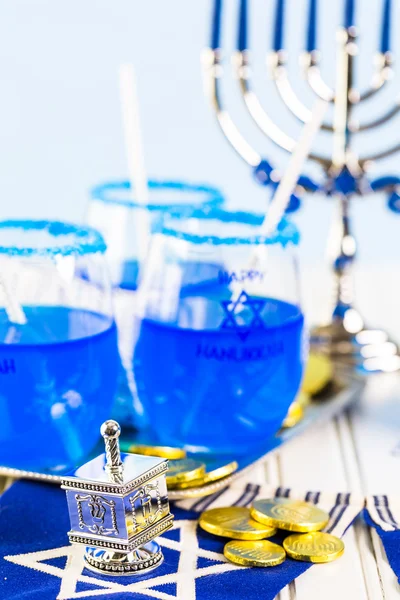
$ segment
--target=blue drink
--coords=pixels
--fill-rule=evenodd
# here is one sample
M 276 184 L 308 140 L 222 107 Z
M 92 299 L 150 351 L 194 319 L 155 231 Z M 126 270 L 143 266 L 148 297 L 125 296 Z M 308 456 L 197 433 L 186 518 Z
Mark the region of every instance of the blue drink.
M 132 358 L 132 350 L 134 345 L 136 324 L 135 307 L 135 292 L 137 288 L 137 279 L 139 271 L 137 261 L 125 261 L 120 267 L 121 279 L 114 297 L 119 339 L 119 348 L 121 359 L 121 366 L 118 378 L 118 388 L 113 415 L 115 419 L 126 427 L 138 429 L 144 429 L 148 424 L 148 418 L 137 392 L 133 371 Z M 219 265 L 193 262 L 187 263 L 180 291 L 181 297 L 204 291 L 218 284 Z
M 97 442 L 99 424 L 110 416 L 115 392 L 119 360 L 117 349 L 116 327 L 112 318 L 95 312 L 59 306 L 26 306 L 24 311 L 28 321 L 26 325 L 14 325 L 9 322 L 4 309 L 0 311 L 0 464 L 24 469 L 56 471 L 75 464 L 91 451 Z
M 223 204 L 223 196 L 219 190 L 208 185 L 188 183 L 180 181 L 165 181 L 149 180 L 148 185 L 149 196 L 147 204 L 143 205 L 136 197 L 136 192 L 129 181 L 112 181 L 95 186 L 92 190 L 87 216 L 88 222 L 103 234 L 107 244 L 107 257 L 115 301 L 115 314 L 118 328 L 120 356 L 122 365 L 119 377 L 118 390 L 114 416 L 123 426 L 144 429 L 147 425 L 147 419 L 137 395 L 132 370 L 132 348 L 134 344 L 130 330 L 133 326 L 135 303 L 135 294 L 140 276 L 138 259 L 143 253 L 138 237 L 132 234 L 132 224 L 143 222 L 143 210 L 148 213 L 147 218 L 152 234 L 159 230 L 166 216 L 191 214 L 195 210 L 204 209 L 208 211 Z
M 181 298 L 177 319 L 173 324 L 143 318 L 134 357 L 134 371 L 140 399 L 152 418 L 152 426 L 162 443 L 187 447 L 201 451 L 235 454 L 247 453 L 253 447 L 260 445 L 278 430 L 300 385 L 303 367 L 303 316 L 298 306 L 278 299 L 245 296 L 242 309 L 236 314 L 230 307 L 230 301 L 213 298 L 211 292 L 208 297 L 194 296 Z

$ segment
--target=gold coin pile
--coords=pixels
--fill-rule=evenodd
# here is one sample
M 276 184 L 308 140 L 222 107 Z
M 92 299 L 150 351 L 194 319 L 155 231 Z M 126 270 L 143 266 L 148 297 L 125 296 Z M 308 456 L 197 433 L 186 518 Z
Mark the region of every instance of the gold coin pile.
M 235 461 L 206 472 L 206 464 L 200 461 L 192 459 L 183 459 L 181 460 L 173 460 L 169 462 L 169 468 L 166 479 L 168 488 L 175 490 L 182 490 L 201 487 L 214 482 L 221 480 L 235 472 L 238 468 L 238 463 Z
M 125 452 L 143 455 L 147 456 L 158 457 L 173 460 L 177 460 L 186 458 L 186 452 L 184 449 L 166 446 L 152 446 L 140 444 L 132 444 L 121 442 L 120 445 L 122 451 Z
M 249 508 L 232 506 L 232 507 L 210 509 L 202 513 L 199 520 L 200 527 L 206 531 L 212 534 L 233 539 L 250 541 L 255 540 L 262 540 L 270 537 L 276 534 L 276 529 L 272 527 L 264 525 L 255 521 L 251 517 Z
M 312 396 L 321 392 L 331 381 L 333 377 L 333 365 L 331 360 L 326 356 L 322 354 L 310 353 L 306 366 L 301 388 L 304 393 Z
M 271 567 L 281 564 L 287 556 L 296 560 L 317 563 L 331 562 L 342 555 L 344 551 L 344 544 L 339 538 L 321 531 L 329 522 L 329 514 L 312 504 L 306 502 L 280 498 L 256 500 L 250 509 L 243 507 L 230 507 L 210 509 L 202 513 L 199 520 L 200 527 L 211 534 L 232 539 L 224 546 L 224 555 L 229 561 L 242 566 L 261 567 Z M 266 539 L 275 535 L 278 529 L 294 533 L 284 539 L 283 547 Z
M 169 459 L 169 468 L 166 480 L 169 489 L 180 490 L 201 487 L 220 480 L 234 473 L 238 468 L 238 463 L 234 461 L 211 470 L 207 472 L 205 463 L 187 457 L 185 449 L 165 446 L 153 446 L 141 444 L 131 444 L 122 442 L 121 447 L 122 451 L 141 455 L 158 457 L 162 458 Z
M 168 487 L 171 487 L 198 479 L 205 475 L 206 467 L 204 463 L 195 459 L 185 458 L 186 459 L 174 460 L 169 461 L 169 466 L 166 479 Z
M 224 548 L 224 555 L 230 562 L 244 566 L 257 567 L 267 567 L 279 565 L 286 559 L 286 554 L 284 549 L 280 545 L 265 540 L 253 541 L 238 541 L 234 540 L 226 544 Z
M 330 562 L 340 557 L 344 552 L 345 547 L 342 540 L 330 534 L 322 532 L 313 532 L 305 534 L 294 534 L 287 537 L 283 542 L 283 546 L 288 556 L 296 560 L 317 563 L 323 563 Z
M 167 476 L 167 484 L 170 489 L 178 489 L 180 490 L 203 486 L 220 480 L 235 472 L 238 468 L 238 463 L 235 461 L 232 462 L 207 472 L 203 472 L 201 476 L 197 478 L 191 478 L 184 481 L 173 483 L 170 482 Z
M 329 514 L 310 503 L 279 498 L 275 499 L 264 499 L 255 501 L 251 509 L 251 515 L 255 520 L 278 529 L 286 530 L 296 532 L 310 532 L 322 530 L 327 524 L 329 520 Z

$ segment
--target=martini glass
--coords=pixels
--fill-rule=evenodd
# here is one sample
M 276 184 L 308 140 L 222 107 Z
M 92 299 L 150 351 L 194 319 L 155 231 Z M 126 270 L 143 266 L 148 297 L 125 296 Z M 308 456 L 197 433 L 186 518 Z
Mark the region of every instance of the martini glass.
M 148 420 L 138 395 L 132 368 L 132 349 L 135 343 L 135 294 L 138 282 L 140 249 L 138 245 L 138 237 L 133 235 L 135 220 L 140 222 L 144 210 L 148 214 L 145 222 L 150 222 L 151 233 L 160 228 L 166 215 L 184 216 L 197 209 L 210 210 L 222 204 L 223 198 L 219 190 L 211 186 L 177 181 L 159 181 L 151 180 L 149 184 L 149 203 L 144 206 L 136 201 L 134 192 L 129 181 L 103 183 L 93 188 L 88 208 L 87 219 L 88 223 L 100 231 L 106 240 L 107 246 L 106 255 L 110 271 L 114 292 L 115 313 L 118 330 L 118 341 L 122 367 L 119 377 L 118 393 L 114 413 L 115 419 L 126 427 L 141 429 L 147 426 Z M 216 266 L 204 263 L 201 267 L 204 272 L 196 272 L 198 278 L 201 282 Z M 194 273 L 189 278 L 193 284 Z M 198 270 L 199 265 L 192 267 Z
M 279 428 L 300 386 L 304 361 L 304 320 L 300 305 L 295 253 L 299 233 L 293 224 L 284 219 L 272 235 L 265 237 L 258 234 L 263 217 L 247 213 L 231 213 L 220 210 L 207 214 L 199 211 L 186 219 L 169 218 L 165 220 L 162 230 L 153 236 L 144 278 L 138 292 L 139 333 L 134 352 L 134 372 L 141 401 L 152 418 L 151 424 L 160 444 L 185 446 L 189 451 L 238 456 L 262 446 Z M 216 276 L 199 279 L 203 264 L 214 265 Z M 193 286 L 188 285 L 193 274 Z
M 99 424 L 110 416 L 114 399 L 119 361 L 116 328 L 113 317 L 111 291 L 104 254 L 106 245 L 100 234 L 88 227 L 79 227 L 61 222 L 8 220 L 0 223 L 0 465 L 28 470 L 54 472 L 62 471 L 82 460 L 94 447 L 98 439 Z

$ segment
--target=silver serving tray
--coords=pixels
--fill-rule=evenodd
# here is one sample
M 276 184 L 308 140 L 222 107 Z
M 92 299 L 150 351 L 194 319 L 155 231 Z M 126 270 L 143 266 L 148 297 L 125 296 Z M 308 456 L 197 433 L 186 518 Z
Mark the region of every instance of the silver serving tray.
M 351 372 L 341 372 L 336 379 L 336 383 L 331 385 L 321 396 L 312 400 L 305 410 L 305 416 L 300 422 L 291 428 L 282 429 L 275 435 L 267 440 L 264 446 L 258 449 L 257 453 L 245 457 L 225 456 L 222 460 L 212 456 L 202 455 L 201 460 L 205 462 L 210 469 L 215 468 L 233 460 L 237 460 L 239 464 L 238 470 L 233 474 L 215 482 L 201 487 L 182 490 L 170 490 L 168 494 L 170 499 L 174 500 L 206 496 L 215 492 L 229 484 L 250 470 L 255 465 L 264 460 L 264 458 L 294 438 L 302 434 L 311 427 L 324 423 L 339 413 L 359 398 L 365 384 L 365 378 Z M 0 466 L 0 475 L 17 479 L 28 479 L 59 484 L 64 473 L 52 474 L 41 472 L 36 472 L 17 469 L 5 466 Z M 155 441 L 148 438 L 135 439 L 131 437 L 127 441 L 132 444 L 136 442 L 145 443 L 152 445 L 158 445 Z

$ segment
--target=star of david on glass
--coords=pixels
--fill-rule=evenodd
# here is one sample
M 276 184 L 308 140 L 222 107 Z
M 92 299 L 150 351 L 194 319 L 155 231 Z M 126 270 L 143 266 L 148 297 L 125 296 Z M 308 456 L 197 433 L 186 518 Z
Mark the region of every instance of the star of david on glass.
M 226 316 L 221 325 L 221 329 L 229 329 L 234 330 L 242 341 L 246 340 L 251 332 L 258 329 L 259 330 L 264 328 L 264 322 L 261 313 L 267 301 L 257 298 L 253 298 L 244 291 L 242 291 L 236 300 L 231 300 L 221 301 L 221 305 L 226 315 Z M 246 323 L 240 323 L 240 319 L 244 316 L 241 312 L 242 308 L 249 309 L 252 316 L 250 322 Z

